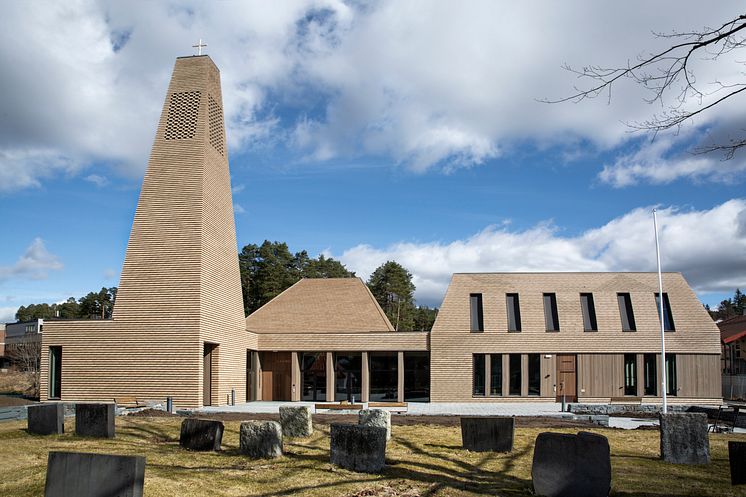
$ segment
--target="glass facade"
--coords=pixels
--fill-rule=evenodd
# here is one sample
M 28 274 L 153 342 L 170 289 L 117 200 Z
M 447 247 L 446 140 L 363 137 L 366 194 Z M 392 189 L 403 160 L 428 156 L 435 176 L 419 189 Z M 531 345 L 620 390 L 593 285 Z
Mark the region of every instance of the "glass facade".
M 61 399 L 61 373 L 62 347 L 58 346 L 53 346 L 49 348 L 49 395 L 49 399 Z
M 509 354 L 509 395 L 521 395 L 521 383 L 522 379 L 521 366 L 521 354 Z
M 359 352 L 341 352 L 335 354 L 335 372 L 335 401 L 342 401 L 357 402 L 361 400 L 362 384 L 362 354 Z
M 490 364 L 491 368 L 490 379 L 491 383 L 490 388 L 490 395 L 497 396 L 502 396 L 503 394 L 502 384 L 503 380 L 502 363 L 502 354 L 490 354 Z
M 637 361 L 636 354 L 624 354 L 624 395 L 629 395 L 633 396 L 637 395 Z
M 473 354 L 473 396 L 485 396 L 485 354 Z
M 395 352 L 387 352 L 381 353 L 378 352 L 369 354 L 370 385 L 369 400 L 373 401 L 396 402 L 398 399 L 398 354 Z
M 656 354 L 644 354 L 643 362 L 644 364 L 644 395 L 649 396 L 657 396 L 657 358 Z
M 430 402 L 430 356 L 429 352 L 404 352 L 404 400 L 407 402 Z
M 667 389 L 666 394 L 672 396 L 676 396 L 678 391 L 677 384 L 677 377 L 676 358 L 676 354 L 666 354 L 666 377 Z
M 326 401 L 326 353 L 320 352 L 303 352 L 301 362 L 302 388 L 301 399 L 305 401 Z
M 541 374 L 541 358 L 540 354 L 528 354 L 528 395 L 533 396 L 540 396 Z

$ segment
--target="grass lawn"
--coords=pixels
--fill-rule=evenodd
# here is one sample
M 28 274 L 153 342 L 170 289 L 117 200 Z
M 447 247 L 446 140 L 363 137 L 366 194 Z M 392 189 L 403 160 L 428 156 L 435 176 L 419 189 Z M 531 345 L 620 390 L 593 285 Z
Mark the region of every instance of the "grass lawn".
M 70 434 L 44 437 L 27 434 L 24 422 L 0 422 L 0 495 L 18 497 L 43 495 L 48 450 L 75 451 L 147 456 L 145 494 L 150 497 L 193 496 L 333 496 L 408 497 L 425 496 L 530 495 L 533 443 L 538 433 L 549 429 L 531 427 L 517 428 L 514 451 L 510 454 L 472 453 L 461 449 L 460 429 L 456 426 L 428 425 L 394 426 L 393 437 L 387 449 L 387 467 L 382 475 L 357 474 L 329 465 L 329 427 L 324 424 L 315 424 L 315 433 L 310 439 L 285 439 L 285 457 L 275 460 L 250 460 L 238 453 L 239 421 L 226 421 L 222 453 L 194 453 L 179 449 L 178 440 L 181 418 L 118 417 L 117 436 L 112 440 L 83 439 Z M 746 440 L 746 435 L 710 435 L 712 464 L 704 466 L 679 466 L 658 461 L 658 432 L 653 430 L 628 431 L 598 428 L 587 428 L 609 437 L 612 453 L 612 495 L 634 496 L 653 495 L 729 496 L 746 495 L 746 488 L 730 486 L 727 440 Z M 561 428 L 550 431 L 576 433 L 578 428 Z M 66 431 L 73 431 L 73 419 L 66 420 Z

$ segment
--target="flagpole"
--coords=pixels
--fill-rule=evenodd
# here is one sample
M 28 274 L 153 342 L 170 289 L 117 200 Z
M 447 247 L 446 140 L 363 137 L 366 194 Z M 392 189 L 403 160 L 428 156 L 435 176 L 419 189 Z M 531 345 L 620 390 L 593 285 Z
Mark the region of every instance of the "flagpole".
M 667 414 L 667 381 L 666 360 L 665 337 L 664 301 L 662 280 L 661 263 L 656 208 L 652 210 L 653 215 L 655 236 L 657 264 L 659 291 L 659 314 L 661 329 L 661 357 L 662 373 L 661 377 L 662 395 L 662 412 Z

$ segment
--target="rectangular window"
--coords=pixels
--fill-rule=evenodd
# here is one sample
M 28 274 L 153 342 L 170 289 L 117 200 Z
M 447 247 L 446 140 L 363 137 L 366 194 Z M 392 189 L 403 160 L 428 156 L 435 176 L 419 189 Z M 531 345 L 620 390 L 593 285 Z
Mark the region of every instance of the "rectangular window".
M 521 370 L 521 354 L 509 354 L 509 395 L 521 395 L 521 381 L 522 377 Z
M 485 396 L 485 354 L 473 354 L 473 396 Z
M 666 354 L 666 371 L 667 395 L 676 396 L 678 391 L 677 384 L 677 377 L 676 358 L 676 354 Z
M 513 332 L 521 332 L 521 321 L 519 301 L 519 297 L 517 293 L 506 294 L 506 299 L 508 323 L 508 331 Z
M 301 356 L 301 361 L 302 389 L 301 399 L 305 401 L 322 401 L 326 400 L 326 361 L 326 353 L 312 352 L 304 352 Z
M 558 313 L 557 309 L 556 294 L 552 293 L 544 293 L 543 296 L 546 331 L 559 331 L 560 327 L 559 326 Z
M 657 396 L 657 359 L 656 354 L 644 354 L 643 363 L 644 361 L 644 395 L 649 396 Z
M 430 402 L 430 352 L 404 352 L 404 398 L 405 402 Z
M 634 315 L 632 307 L 631 298 L 629 293 L 619 293 L 617 294 L 622 326 L 623 331 L 636 331 Z
M 636 354 L 624 354 L 624 395 L 629 395 L 633 396 L 637 395 L 637 365 Z
M 370 373 L 369 380 L 370 385 L 369 396 L 370 401 L 396 402 L 398 398 L 398 354 L 395 352 L 371 352 L 369 355 L 369 369 Z
M 540 396 L 541 371 L 541 363 L 540 354 L 528 354 L 528 396 Z
M 58 400 L 61 398 L 61 374 L 62 346 L 53 346 L 49 348 L 49 376 L 50 374 L 49 383 L 49 399 Z
M 490 395 L 497 396 L 503 395 L 502 386 L 503 377 L 502 372 L 502 354 L 490 354 L 490 358 L 491 372 L 490 377 L 491 381 L 490 390 Z
M 362 389 L 362 354 L 359 352 L 339 352 L 334 354 L 335 380 L 335 398 L 338 400 L 346 400 L 349 402 L 360 401 Z
M 664 292 L 663 295 L 663 299 L 664 331 L 675 331 L 675 327 L 673 319 L 669 301 L 668 294 Z M 656 308 L 660 319 L 660 294 L 656 292 L 655 294 L 656 302 Z
M 594 301 L 592 293 L 581 293 L 580 297 L 584 327 L 584 331 L 598 331 Z
M 470 328 L 471 332 L 484 332 L 483 319 L 482 294 L 470 294 Z

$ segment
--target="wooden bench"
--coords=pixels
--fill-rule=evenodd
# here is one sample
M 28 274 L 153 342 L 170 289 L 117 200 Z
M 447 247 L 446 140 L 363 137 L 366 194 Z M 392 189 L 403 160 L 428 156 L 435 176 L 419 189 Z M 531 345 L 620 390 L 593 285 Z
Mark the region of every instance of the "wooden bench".
M 119 407 L 134 408 L 146 407 L 148 405 L 142 400 L 138 399 L 135 397 L 119 397 L 113 399 L 114 403 Z
M 372 409 L 375 408 L 389 408 L 390 411 L 395 412 L 407 412 L 408 408 L 408 403 L 404 402 L 369 402 L 368 407 Z
M 317 410 L 321 409 L 334 410 L 359 410 L 363 409 L 363 404 L 339 403 L 321 403 L 319 404 L 315 404 L 315 409 Z

